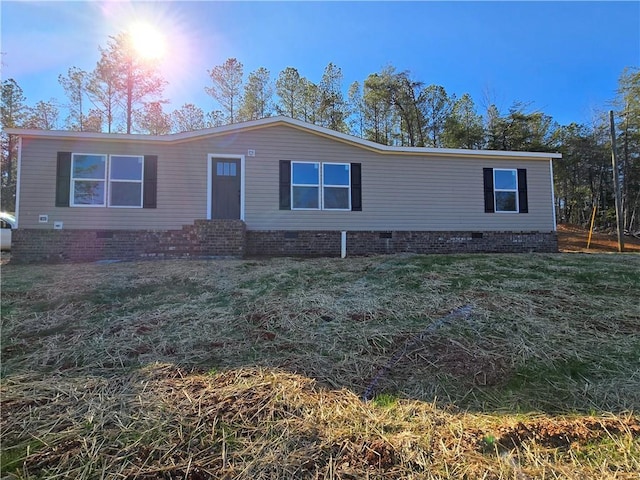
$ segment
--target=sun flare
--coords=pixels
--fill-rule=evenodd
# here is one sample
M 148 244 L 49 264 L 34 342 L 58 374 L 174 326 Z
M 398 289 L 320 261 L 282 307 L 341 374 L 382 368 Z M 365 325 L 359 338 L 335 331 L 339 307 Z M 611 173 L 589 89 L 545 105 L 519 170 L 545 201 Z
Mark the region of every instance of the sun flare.
M 134 49 L 142 58 L 149 59 L 160 59 L 165 55 L 166 49 L 166 39 L 163 33 L 150 24 L 140 22 L 131 25 L 129 32 Z

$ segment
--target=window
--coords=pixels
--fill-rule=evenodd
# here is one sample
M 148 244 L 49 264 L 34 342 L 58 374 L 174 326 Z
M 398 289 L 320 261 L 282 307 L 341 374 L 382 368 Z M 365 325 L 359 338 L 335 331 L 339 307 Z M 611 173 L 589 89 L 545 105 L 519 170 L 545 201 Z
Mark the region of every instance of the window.
M 216 167 L 216 172 L 217 176 L 237 176 L 237 166 L 235 162 L 217 162 Z
M 81 154 L 72 154 L 71 177 L 71 206 L 105 206 L 105 190 L 107 165 L 106 167 L 107 155 Z
M 323 208 L 335 210 L 350 210 L 350 164 L 342 164 L 324 163 L 322 179 L 323 183 Z
M 281 160 L 279 167 L 279 209 L 284 210 L 325 210 L 362 211 L 361 163 L 336 163 L 306 162 Z
M 517 170 L 513 169 L 494 169 L 494 186 L 495 212 L 518 212 L 518 203 Z
M 528 213 L 527 170 L 522 168 L 516 169 L 505 169 L 483 168 L 484 184 L 484 201 L 485 213 Z
M 296 162 L 291 162 L 291 187 L 292 209 L 320 209 L 320 163 Z
M 55 206 L 60 207 L 101 207 L 130 208 L 156 208 L 157 186 L 157 156 L 89 154 L 57 152 Z
M 131 156 L 111 155 L 109 165 L 109 206 L 114 207 L 142 207 L 143 179 L 144 156 Z
M 350 164 L 307 162 L 291 162 L 291 187 L 292 209 L 351 210 L 350 182 Z

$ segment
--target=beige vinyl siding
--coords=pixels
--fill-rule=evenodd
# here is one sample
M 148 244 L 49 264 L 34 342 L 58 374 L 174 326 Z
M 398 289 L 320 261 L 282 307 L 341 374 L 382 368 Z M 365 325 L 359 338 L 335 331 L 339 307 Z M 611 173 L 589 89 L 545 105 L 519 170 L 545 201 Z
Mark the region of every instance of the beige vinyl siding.
M 245 222 L 250 230 L 439 230 L 550 231 L 554 229 L 548 160 L 453 158 L 382 154 L 286 127 L 275 127 L 253 135 L 264 134 L 263 138 L 255 139 L 256 157 L 246 157 L 246 177 L 247 189 Z M 363 208 L 361 212 L 328 211 L 288 211 L 278 210 L 279 160 L 362 163 L 362 200 Z M 529 214 L 484 214 L 483 168 L 527 168 Z
M 136 145 L 120 143 L 84 141 L 77 142 L 46 139 L 29 139 L 23 142 L 22 154 L 19 228 L 53 228 L 53 221 L 63 221 L 65 229 L 174 229 L 200 218 L 206 218 L 207 166 L 206 158 L 189 157 L 185 146 L 153 144 Z M 58 151 L 81 153 L 158 155 L 157 209 L 91 207 L 55 207 L 56 165 Z M 38 224 L 38 215 L 48 214 L 49 224 Z
M 208 154 L 245 155 L 245 222 L 250 230 L 443 230 L 548 231 L 554 230 L 549 159 L 457 157 L 395 153 L 382 153 L 286 125 L 277 125 L 169 144 L 158 142 L 141 144 L 83 140 L 27 139 L 23 142 L 19 222 L 21 228 L 52 228 L 54 221 L 64 221 L 64 228 L 171 229 L 206 217 L 208 189 Z M 55 208 L 56 155 L 58 151 L 90 153 L 158 155 L 157 209 L 72 208 Z M 279 160 L 351 163 L 362 163 L 362 211 L 279 211 Z M 529 214 L 484 214 L 483 167 L 527 169 Z M 49 224 L 38 224 L 39 214 L 49 214 Z M 255 156 L 246 156 L 249 149 L 255 150 Z

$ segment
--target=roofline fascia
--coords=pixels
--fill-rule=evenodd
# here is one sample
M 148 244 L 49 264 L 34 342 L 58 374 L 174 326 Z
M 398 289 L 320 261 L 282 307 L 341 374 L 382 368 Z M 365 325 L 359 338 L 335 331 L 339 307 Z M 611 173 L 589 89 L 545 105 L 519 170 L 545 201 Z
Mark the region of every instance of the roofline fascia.
M 440 156 L 491 157 L 540 159 L 546 160 L 562 158 L 562 154 L 547 152 L 528 152 L 489 150 L 457 149 L 424 147 L 408 147 L 390 146 L 377 143 L 284 116 L 277 116 L 190 132 L 186 132 L 164 135 L 82 132 L 75 132 L 56 130 L 43 130 L 8 128 L 4 132 L 26 138 L 52 138 L 65 139 L 69 138 L 100 141 L 112 141 L 131 143 L 165 143 L 169 144 L 182 143 L 204 137 L 215 137 L 236 131 L 248 131 L 275 126 L 284 125 L 380 153 L 388 154 Z

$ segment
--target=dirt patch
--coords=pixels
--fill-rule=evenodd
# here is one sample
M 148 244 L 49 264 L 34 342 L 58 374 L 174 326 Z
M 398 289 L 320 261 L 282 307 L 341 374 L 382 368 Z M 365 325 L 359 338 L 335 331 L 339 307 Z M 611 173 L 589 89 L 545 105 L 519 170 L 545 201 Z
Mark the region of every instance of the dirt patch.
M 479 339 L 473 341 L 461 337 L 449 338 L 439 335 L 435 335 L 407 348 L 407 336 L 401 336 L 395 339 L 390 350 L 402 351 L 403 345 L 406 350 L 400 360 L 375 381 L 372 393 L 379 393 L 386 390 L 392 391 L 414 381 L 416 376 L 434 378 L 442 374 L 452 377 L 460 385 L 464 385 L 470 388 L 477 387 L 490 387 L 502 385 L 510 379 L 513 373 L 513 367 L 509 361 L 510 355 L 507 345 L 487 342 Z
M 618 252 L 617 234 L 613 233 L 593 232 L 589 249 L 587 249 L 587 245 L 589 234 L 589 230 L 577 225 L 561 224 L 557 226 L 559 252 Z M 633 252 L 640 253 L 640 239 L 632 236 L 624 236 L 625 252 Z
M 348 451 L 342 456 L 340 467 L 344 470 L 356 468 L 361 471 L 362 468 L 367 469 L 370 467 L 387 470 L 393 467 L 398 461 L 398 459 L 393 446 L 383 440 L 376 440 L 371 442 L 364 441 L 361 445 L 348 445 Z M 344 443 L 343 447 L 347 446 Z
M 510 369 L 503 355 L 494 351 L 496 346 L 481 342 L 472 343 L 467 341 L 443 338 L 437 338 L 425 348 L 421 350 L 420 355 L 421 359 L 436 367 L 440 371 L 451 375 L 467 384 L 482 386 L 492 386 L 501 384 L 510 378 Z

